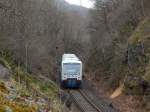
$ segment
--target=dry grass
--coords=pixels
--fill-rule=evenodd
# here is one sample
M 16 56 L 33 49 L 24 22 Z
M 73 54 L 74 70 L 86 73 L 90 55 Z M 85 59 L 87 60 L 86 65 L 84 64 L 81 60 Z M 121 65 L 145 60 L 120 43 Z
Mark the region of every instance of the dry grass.
M 40 98 L 41 99 L 47 99 L 45 103 L 44 104 L 45 106 L 41 107 L 47 110 L 51 110 L 53 112 L 61 112 L 62 107 L 61 103 L 58 99 L 58 88 L 56 84 L 53 81 L 49 80 L 45 80 L 38 78 L 38 75 L 28 73 L 24 68 L 24 67 L 17 66 L 9 57 L 5 56 L 6 57 L 0 57 L 0 64 L 1 64 L 13 72 L 11 72 L 13 75 L 12 80 L 9 81 L 12 82 L 13 82 L 13 86 L 15 87 L 15 93 L 19 96 L 14 96 L 17 98 L 11 99 L 7 99 L 7 97 L 12 97 L 9 93 L 9 91 L 5 85 L 5 84 L 2 80 L 0 83 L 0 112 L 6 112 L 7 109 L 14 112 L 37 112 L 40 105 L 36 104 L 36 100 Z M 31 97 L 35 103 L 28 104 L 28 103 L 24 101 L 27 97 L 28 98 Z

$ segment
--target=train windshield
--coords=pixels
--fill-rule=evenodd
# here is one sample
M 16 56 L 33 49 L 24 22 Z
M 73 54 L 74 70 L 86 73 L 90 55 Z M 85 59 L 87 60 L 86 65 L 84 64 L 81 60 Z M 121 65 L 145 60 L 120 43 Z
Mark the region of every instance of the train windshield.
M 78 63 L 65 63 L 64 66 L 64 74 L 76 74 L 76 75 L 80 74 L 80 64 Z

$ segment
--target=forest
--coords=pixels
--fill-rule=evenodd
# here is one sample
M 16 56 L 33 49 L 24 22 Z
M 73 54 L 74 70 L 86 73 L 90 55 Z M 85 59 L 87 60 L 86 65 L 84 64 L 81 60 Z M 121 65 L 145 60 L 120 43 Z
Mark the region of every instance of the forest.
M 81 59 L 84 64 L 84 70 L 83 68 L 84 77 L 99 93 L 103 92 L 104 97 L 112 101 L 113 105 L 121 112 L 150 112 L 150 12 L 150 0 L 92 0 L 94 3 L 94 7 L 90 8 L 69 4 L 63 0 L 0 0 L 0 112 L 60 112 L 64 105 L 59 102 L 58 93 L 59 95 L 59 87 L 57 83 L 59 76 L 57 73 L 60 65 L 61 57 L 64 53 L 74 53 Z M 28 102 L 35 102 L 38 98 L 39 103 L 33 103 L 29 106 L 22 106 L 30 104 Z M 11 97 L 6 100 L 5 97 Z M 45 97 L 50 100 L 44 100 Z M 42 109 L 40 103 L 44 106 Z M 36 111 L 40 108 L 42 111 Z M 47 111 L 43 111 L 46 107 Z M 22 101 L 27 100 L 25 103 Z

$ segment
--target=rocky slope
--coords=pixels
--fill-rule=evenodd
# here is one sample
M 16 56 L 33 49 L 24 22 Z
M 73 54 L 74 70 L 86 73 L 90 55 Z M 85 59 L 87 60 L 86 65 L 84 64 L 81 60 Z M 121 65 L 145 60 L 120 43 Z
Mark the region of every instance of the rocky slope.
M 122 112 L 149 112 L 150 110 L 150 62 L 150 17 L 148 16 L 149 17 L 144 17 L 139 23 L 135 29 L 136 30 L 132 31 L 131 35 L 127 41 L 128 43 L 126 59 L 126 64 L 121 64 L 125 67 L 123 67 L 124 72 L 122 71 L 123 72 L 125 76 L 124 80 L 120 81 L 120 87 L 115 89 L 110 88 L 108 89 L 107 90 L 108 86 L 103 81 L 107 79 L 99 78 L 95 79 L 93 75 L 94 74 L 90 74 L 89 80 L 93 80 L 93 86 L 96 88 L 100 95 L 111 100 L 115 106 L 116 107 Z M 96 74 L 99 75 L 105 75 L 103 74 Z
M 0 112 L 56 112 L 60 111 L 62 107 L 58 99 L 58 88 L 56 84 L 50 80 L 46 80 L 43 78 L 42 77 L 38 77 L 32 74 L 30 74 L 22 67 L 17 66 L 12 60 L 12 62 L 8 61 L 10 58 L 9 59 L 7 55 L 6 57 L 1 57 L 0 66 Z

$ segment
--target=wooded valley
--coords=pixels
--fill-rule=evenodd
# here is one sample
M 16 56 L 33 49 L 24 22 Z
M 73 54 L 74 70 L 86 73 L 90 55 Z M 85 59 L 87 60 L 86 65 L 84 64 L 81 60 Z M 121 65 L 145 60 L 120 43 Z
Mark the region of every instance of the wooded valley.
M 96 87 L 102 87 L 98 85 L 102 85 L 109 94 L 116 90 L 118 87 L 122 87 L 120 92 L 125 96 L 123 100 L 132 96 L 135 100 L 141 102 L 133 105 L 136 108 L 128 107 L 128 101 L 124 104 L 127 106 L 122 105 L 118 107 L 121 112 L 146 112 L 150 112 L 150 12 L 150 0 L 94 0 L 94 8 L 87 8 L 80 6 L 72 5 L 63 0 L 0 0 L 0 65 L 2 65 L 8 69 L 16 81 L 29 87 L 39 85 L 36 89 L 37 91 L 41 91 L 47 95 L 51 95 L 50 100 L 55 102 L 58 90 L 55 84 L 57 82 L 58 78 L 57 74 L 62 54 L 67 53 L 73 53 L 80 57 L 84 64 L 84 77 L 88 80 Z M 48 77 L 49 81 L 42 84 L 37 82 L 42 80 L 40 76 Z M 52 111 L 61 112 L 57 109 L 61 106 L 56 100 L 57 108 L 52 108 Z M 114 99 L 115 106 L 119 104 L 119 101 Z M 0 83 L 0 90 L 4 87 L 4 83 Z M 2 74 L 0 69 L 0 82 L 3 80 L 1 74 Z M 36 76 L 40 77 L 38 81 L 34 80 Z M 3 108 L 0 101 L 0 112 Z M 48 82 L 52 83 L 53 87 L 50 87 Z M 47 90 L 49 92 L 53 90 L 50 94 L 47 94 Z M 125 108 L 131 108 L 133 110 L 123 109 Z M 48 85 L 43 89 L 45 83 Z M 28 85 L 34 79 L 33 83 Z M 18 112 L 22 112 L 24 111 L 15 111 Z M 36 108 L 32 109 L 36 111 Z M 28 110 L 24 112 L 29 112 Z

